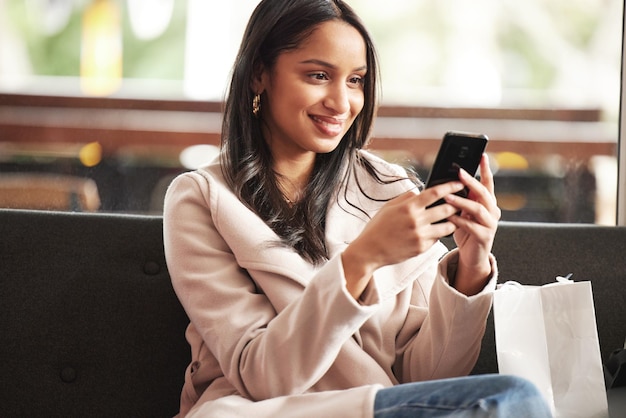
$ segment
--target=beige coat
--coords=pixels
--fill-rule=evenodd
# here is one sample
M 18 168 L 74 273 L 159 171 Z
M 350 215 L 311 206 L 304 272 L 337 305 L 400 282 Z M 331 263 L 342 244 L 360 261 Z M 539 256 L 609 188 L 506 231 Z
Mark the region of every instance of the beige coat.
M 186 336 L 191 346 L 192 362 L 186 372 L 181 401 L 181 415 L 209 417 L 372 417 L 375 393 L 378 389 L 399 383 L 457 376 L 469 373 L 476 361 L 496 279 L 496 268 L 493 260 L 493 278 L 482 293 L 468 298 L 447 285 L 447 268 L 453 268 L 457 255 L 439 244 L 424 254 L 400 264 L 379 269 L 359 304 L 346 292 L 340 254 L 362 229 L 366 221 L 364 216 L 347 204 L 343 192 L 329 209 L 327 216 L 327 244 L 331 259 L 321 267 L 314 267 L 289 249 L 274 245 L 278 236 L 236 197 L 224 183 L 219 164 L 215 163 L 206 168 L 179 176 L 168 189 L 164 213 L 164 233 L 166 257 L 174 288 L 191 321 Z M 368 194 L 386 198 L 396 195 L 412 187 L 407 180 L 383 187 L 362 172 L 359 178 Z M 363 197 L 352 179 L 347 190 L 348 201 L 356 203 L 372 216 L 382 204 Z M 401 173 L 400 169 L 363 152 L 382 172 Z

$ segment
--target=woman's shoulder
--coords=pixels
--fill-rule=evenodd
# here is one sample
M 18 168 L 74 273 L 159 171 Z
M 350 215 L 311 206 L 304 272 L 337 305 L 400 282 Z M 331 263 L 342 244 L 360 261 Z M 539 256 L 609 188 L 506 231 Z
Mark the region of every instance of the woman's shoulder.
M 199 168 L 180 173 L 176 175 L 169 185 L 165 196 L 166 202 L 170 200 L 178 200 L 182 197 L 188 197 L 195 196 L 208 202 L 212 194 L 215 197 L 219 190 L 226 187 L 219 160 L 215 160 Z
M 407 178 L 408 174 L 406 169 L 398 164 L 393 163 L 389 162 L 381 157 L 369 151 L 365 150 L 359 150 L 359 158 L 367 163 L 375 169 L 379 173 L 387 176 L 401 178 Z
M 361 163 L 362 170 L 375 180 L 375 182 L 389 185 L 396 184 L 403 191 L 421 186 L 421 182 L 415 173 L 411 173 L 412 167 L 404 167 L 396 163 L 392 163 L 377 155 L 365 150 L 360 150 L 358 155 Z
M 180 173 L 174 178 L 174 183 L 179 182 L 191 182 L 201 184 L 207 184 L 217 182 L 222 183 L 224 178 L 223 176 L 219 159 L 216 159 L 200 167 Z

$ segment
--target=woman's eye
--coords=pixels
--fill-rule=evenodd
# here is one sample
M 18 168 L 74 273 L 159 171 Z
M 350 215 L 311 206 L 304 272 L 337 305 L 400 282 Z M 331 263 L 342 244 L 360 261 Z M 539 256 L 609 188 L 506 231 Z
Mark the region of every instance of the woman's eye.
M 357 76 L 355 76 L 349 79 L 349 83 L 352 84 L 356 85 L 361 86 L 364 84 L 364 80 L 363 77 Z
M 309 74 L 309 77 L 315 80 L 324 81 L 322 80 L 327 80 L 328 78 L 326 74 L 322 72 L 317 72 L 319 73 L 313 73 Z

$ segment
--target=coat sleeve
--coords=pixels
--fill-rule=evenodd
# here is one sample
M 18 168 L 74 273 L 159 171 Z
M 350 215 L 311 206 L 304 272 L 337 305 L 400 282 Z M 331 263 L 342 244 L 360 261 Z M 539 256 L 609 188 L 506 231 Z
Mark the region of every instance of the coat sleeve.
M 492 295 L 497 279 L 497 266 L 495 260 L 491 255 L 492 276 L 482 292 L 471 297 L 461 294 L 449 285 L 448 273 L 455 270 L 458 257 L 458 250 L 452 250 L 438 264 L 435 271 L 427 271 L 415 281 L 411 295 L 411 303 L 406 321 L 397 341 L 400 355 L 396 364 L 396 373 L 401 382 L 419 381 L 454 377 L 468 374 L 472 369 L 479 355 L 482 340 L 485 330 L 487 317 L 491 308 Z
M 490 259 L 492 268 L 492 277 L 482 292 L 469 298 L 449 286 L 448 273 L 456 269 L 458 250 L 453 250 L 436 262 L 429 262 L 428 267 L 417 274 L 412 286 L 402 297 L 408 298 L 409 306 L 405 321 L 396 337 L 396 362 L 393 367 L 394 373 L 400 382 L 421 381 L 465 375 L 471 371 L 478 357 L 488 315 L 491 308 L 492 293 L 495 288 L 497 279 L 497 265 L 492 255 Z M 386 162 L 368 153 L 361 153 L 383 171 L 401 178 L 406 177 L 406 172 L 400 167 Z M 412 189 L 411 183 L 397 182 L 399 192 Z M 439 243 L 437 251 L 446 252 L 443 244 Z
M 370 305 L 356 303 L 346 290 L 340 257 L 331 260 L 317 272 L 297 298 L 278 313 L 269 300 L 257 287 L 248 272 L 239 266 L 233 253 L 216 227 L 211 211 L 216 192 L 211 191 L 206 180 L 198 174 L 188 173 L 180 176 L 171 184 L 166 195 L 164 213 L 164 241 L 167 263 L 174 288 L 192 324 L 201 336 L 204 344 L 216 359 L 223 374 L 241 395 L 253 400 L 260 400 L 286 395 L 304 393 L 324 375 L 333 363 L 342 346 L 376 310 L 376 297 Z

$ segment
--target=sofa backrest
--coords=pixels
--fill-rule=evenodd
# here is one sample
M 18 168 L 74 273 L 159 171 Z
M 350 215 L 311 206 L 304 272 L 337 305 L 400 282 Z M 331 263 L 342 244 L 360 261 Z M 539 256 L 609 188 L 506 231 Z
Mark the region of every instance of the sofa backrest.
M 132 416 L 137 417 L 171 417 L 177 413 L 183 377 L 191 356 L 184 335 L 188 320 L 172 289 L 163 254 L 162 217 L 150 216 L 29 211 L 0 209 L 0 377 L 3 388 L 0 392 L 1 416 L 64 417 Z M 624 285 L 626 281 L 626 228 L 583 225 L 510 223 L 502 222 L 493 248 L 500 268 L 500 281 L 514 280 L 527 284 L 551 283 L 556 276 L 572 273 L 575 280 L 592 280 L 602 355 L 605 360 L 612 351 L 623 346 L 626 333 L 626 309 Z M 497 372 L 492 318 L 490 318 L 480 357 L 474 373 Z
M 188 320 L 172 289 L 164 258 L 161 217 L 0 210 L 0 376 L 3 388 L 0 392 L 0 416 L 57 417 L 171 417 L 177 413 L 185 369 L 189 362 L 189 349 L 184 337 Z

